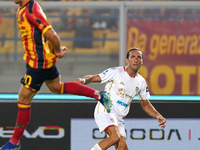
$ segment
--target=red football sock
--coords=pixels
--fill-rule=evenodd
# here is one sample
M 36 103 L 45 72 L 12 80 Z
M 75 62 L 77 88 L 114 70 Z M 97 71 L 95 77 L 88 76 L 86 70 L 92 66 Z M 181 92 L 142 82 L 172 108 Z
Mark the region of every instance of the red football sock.
M 29 122 L 31 115 L 31 106 L 30 104 L 26 104 L 18 103 L 18 114 L 16 122 L 16 124 L 13 135 L 12 136 L 9 141 L 12 143 L 16 145 L 17 144 L 18 144 L 23 134 L 23 133 L 27 126 Z
M 83 85 L 77 82 L 64 82 L 66 83 L 61 83 L 61 86 L 59 94 L 67 93 L 70 94 L 85 96 L 89 97 L 94 98 L 97 100 L 99 100 L 99 93 L 98 91 L 91 88 Z

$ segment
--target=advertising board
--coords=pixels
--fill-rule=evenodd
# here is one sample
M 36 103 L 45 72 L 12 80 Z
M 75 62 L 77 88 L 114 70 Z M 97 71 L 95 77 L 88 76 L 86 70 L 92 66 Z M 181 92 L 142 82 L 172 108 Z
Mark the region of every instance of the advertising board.
M 125 124 L 127 136 L 127 143 L 130 150 L 138 149 L 139 150 L 145 150 L 149 149 L 158 150 L 162 149 L 163 150 L 179 150 L 177 149 L 186 150 L 190 149 L 195 150 L 200 149 L 200 144 L 199 146 L 200 138 L 200 129 L 199 127 L 200 123 L 200 119 L 191 119 L 187 118 L 183 119 L 173 119 L 167 118 L 167 124 L 166 128 L 162 129 L 163 128 L 158 127 L 158 122 L 154 119 L 147 119 L 125 119 Z M 85 150 L 89 150 L 98 142 L 106 137 L 105 133 L 100 134 L 97 126 L 95 123 L 94 119 L 90 119 L 72 118 L 71 121 L 71 150 L 78 150 L 81 148 Z M 115 150 L 114 145 L 108 150 Z

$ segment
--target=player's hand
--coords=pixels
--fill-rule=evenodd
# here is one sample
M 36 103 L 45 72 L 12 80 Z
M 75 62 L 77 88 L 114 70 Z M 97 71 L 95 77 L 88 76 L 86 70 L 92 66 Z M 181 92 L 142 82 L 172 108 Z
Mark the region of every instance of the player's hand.
M 83 78 L 78 78 L 74 81 L 82 84 L 86 83 L 85 82 L 85 79 Z
M 61 46 L 60 51 L 61 52 L 54 51 L 54 54 L 57 56 L 55 57 L 62 58 L 66 53 L 67 48 L 65 46 Z
M 160 116 L 157 118 L 157 119 L 160 124 L 158 125 L 162 127 L 160 128 L 165 128 L 166 124 L 166 119 L 164 117 Z

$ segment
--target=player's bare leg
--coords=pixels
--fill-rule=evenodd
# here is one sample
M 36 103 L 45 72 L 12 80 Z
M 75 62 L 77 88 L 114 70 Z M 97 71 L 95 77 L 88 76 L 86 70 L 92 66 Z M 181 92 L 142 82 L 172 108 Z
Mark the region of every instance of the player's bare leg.
M 106 131 L 106 132 L 109 136 L 109 137 L 99 142 L 98 144 L 101 149 L 99 150 L 105 150 L 113 145 L 117 144 L 118 143 L 120 139 L 120 135 L 118 127 L 113 126 L 109 127 Z
M 101 102 L 105 107 L 108 113 L 111 111 L 111 105 L 110 94 L 107 92 L 102 91 L 100 92 L 96 90 L 81 84 L 77 82 L 61 82 L 61 76 L 59 76 L 53 80 L 45 80 L 45 83 L 51 92 L 61 94 L 72 94 L 85 96 L 93 98 Z
M 126 139 L 125 137 L 120 136 L 120 141 L 116 144 L 115 145 L 115 149 L 118 150 L 128 150 Z
M 18 105 L 18 114 L 16 123 L 13 135 L 12 136 L 8 142 L 3 146 L 0 149 L 1 150 L 20 150 L 20 140 L 23 134 L 23 133 L 27 126 L 29 122 L 31 115 L 31 104 L 30 104 L 32 99 L 36 93 L 37 92 L 33 92 L 22 85 L 19 92 Z

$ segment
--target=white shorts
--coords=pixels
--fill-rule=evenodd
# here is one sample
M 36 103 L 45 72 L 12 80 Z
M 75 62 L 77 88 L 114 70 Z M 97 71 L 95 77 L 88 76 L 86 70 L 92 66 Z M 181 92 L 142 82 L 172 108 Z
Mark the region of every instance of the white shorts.
M 125 123 L 117 121 L 116 117 L 114 113 L 100 112 L 95 114 L 94 113 L 94 117 L 97 125 L 99 127 L 100 133 L 104 132 L 109 126 L 117 126 L 119 129 L 119 131 L 122 137 L 123 136 L 125 138 L 126 138 L 126 134 L 124 124 Z

